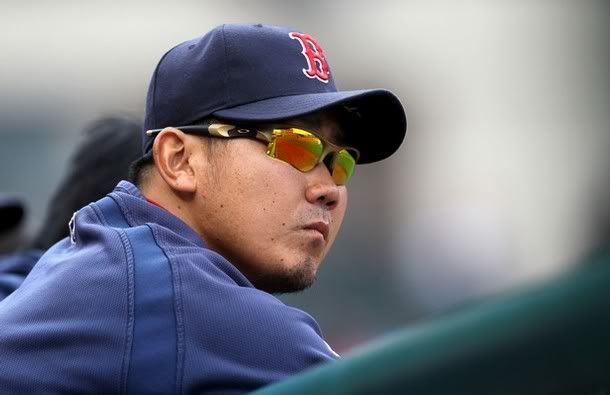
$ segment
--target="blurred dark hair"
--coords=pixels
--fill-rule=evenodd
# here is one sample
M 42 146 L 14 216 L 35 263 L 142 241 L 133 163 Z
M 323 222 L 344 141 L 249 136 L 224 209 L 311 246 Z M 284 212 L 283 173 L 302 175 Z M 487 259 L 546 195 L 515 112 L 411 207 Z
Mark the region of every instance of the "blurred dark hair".
M 20 243 L 23 238 L 22 230 L 23 228 L 21 225 L 25 216 L 25 208 L 23 200 L 20 197 L 0 192 L 0 254 L 13 253 L 18 248 Z
M 120 180 L 127 179 L 130 165 L 135 160 L 141 156 L 142 152 L 141 132 L 142 128 L 141 122 L 118 116 L 109 116 L 98 119 L 87 126 L 84 131 L 82 140 L 69 160 L 66 173 L 48 204 L 45 221 L 37 234 L 32 241 L 31 247 L 45 250 L 55 243 L 68 235 L 68 222 L 75 211 L 109 193 Z
M 12 230 L 21 223 L 25 212 L 23 203 L 17 196 L 13 196 L 8 194 L 0 193 L 0 235 Z
M 151 169 L 154 164 L 154 160 L 153 158 L 152 151 L 149 151 L 147 154 L 139 158 L 132 163 L 129 169 L 129 181 L 135 185 L 141 187 L 146 177 L 147 172 Z

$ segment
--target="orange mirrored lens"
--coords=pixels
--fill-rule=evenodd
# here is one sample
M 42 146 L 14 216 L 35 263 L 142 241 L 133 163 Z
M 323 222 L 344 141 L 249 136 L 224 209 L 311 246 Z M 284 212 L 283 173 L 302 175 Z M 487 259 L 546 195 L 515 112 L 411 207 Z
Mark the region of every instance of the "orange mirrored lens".
M 267 152 L 270 156 L 288 163 L 297 169 L 304 172 L 310 171 L 319 163 L 324 150 L 324 144 L 320 138 L 309 132 L 301 129 L 293 128 L 286 129 L 275 129 L 273 132 L 273 139 Z M 331 169 L 331 173 L 334 181 L 339 185 L 345 185 L 353 173 L 356 163 L 356 153 L 352 154 L 348 149 L 341 149 L 334 154 Z
M 274 132 L 275 138 L 271 152 L 272 156 L 290 164 L 301 171 L 309 171 L 315 167 L 323 151 L 323 144 L 319 138 L 307 132 L 296 129 L 287 129 L 280 132 Z

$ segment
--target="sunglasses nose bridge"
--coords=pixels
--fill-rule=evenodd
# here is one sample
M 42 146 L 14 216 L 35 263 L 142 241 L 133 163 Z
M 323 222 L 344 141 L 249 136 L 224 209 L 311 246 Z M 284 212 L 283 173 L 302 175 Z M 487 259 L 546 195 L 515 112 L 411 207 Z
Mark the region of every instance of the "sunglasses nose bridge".
M 318 163 L 324 163 L 324 164 L 332 175 L 333 172 L 333 168 L 337 151 L 333 149 L 333 148 L 326 144 L 324 144 L 324 149 L 318 160 Z
M 320 162 L 324 163 L 324 164 L 331 174 L 332 174 L 333 170 L 334 160 L 337 153 L 333 151 L 328 151 L 323 154 L 319 160 L 319 164 Z

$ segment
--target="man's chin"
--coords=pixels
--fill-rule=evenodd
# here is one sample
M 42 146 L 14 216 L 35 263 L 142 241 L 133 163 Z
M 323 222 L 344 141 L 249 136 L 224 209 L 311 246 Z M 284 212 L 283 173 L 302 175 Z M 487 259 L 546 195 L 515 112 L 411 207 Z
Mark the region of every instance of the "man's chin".
M 250 279 L 253 284 L 256 288 L 272 294 L 279 294 L 299 292 L 304 290 L 312 286 L 316 279 L 317 265 L 311 258 L 307 258 L 304 262 L 292 268 L 281 268 L 276 272 L 260 273 L 256 278 Z

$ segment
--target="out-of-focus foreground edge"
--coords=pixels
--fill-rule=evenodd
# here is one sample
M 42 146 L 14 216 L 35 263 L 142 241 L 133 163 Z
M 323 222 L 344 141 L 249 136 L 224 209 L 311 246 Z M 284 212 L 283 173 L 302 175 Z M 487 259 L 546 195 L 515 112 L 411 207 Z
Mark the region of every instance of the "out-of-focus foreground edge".
M 338 361 L 317 367 L 284 381 L 273 384 L 256 391 L 256 395 L 303 394 L 385 394 L 390 393 L 435 394 L 463 393 L 474 394 L 597 394 L 610 392 L 610 252 L 606 251 L 586 260 L 575 269 L 549 281 L 477 304 L 391 335 Z

